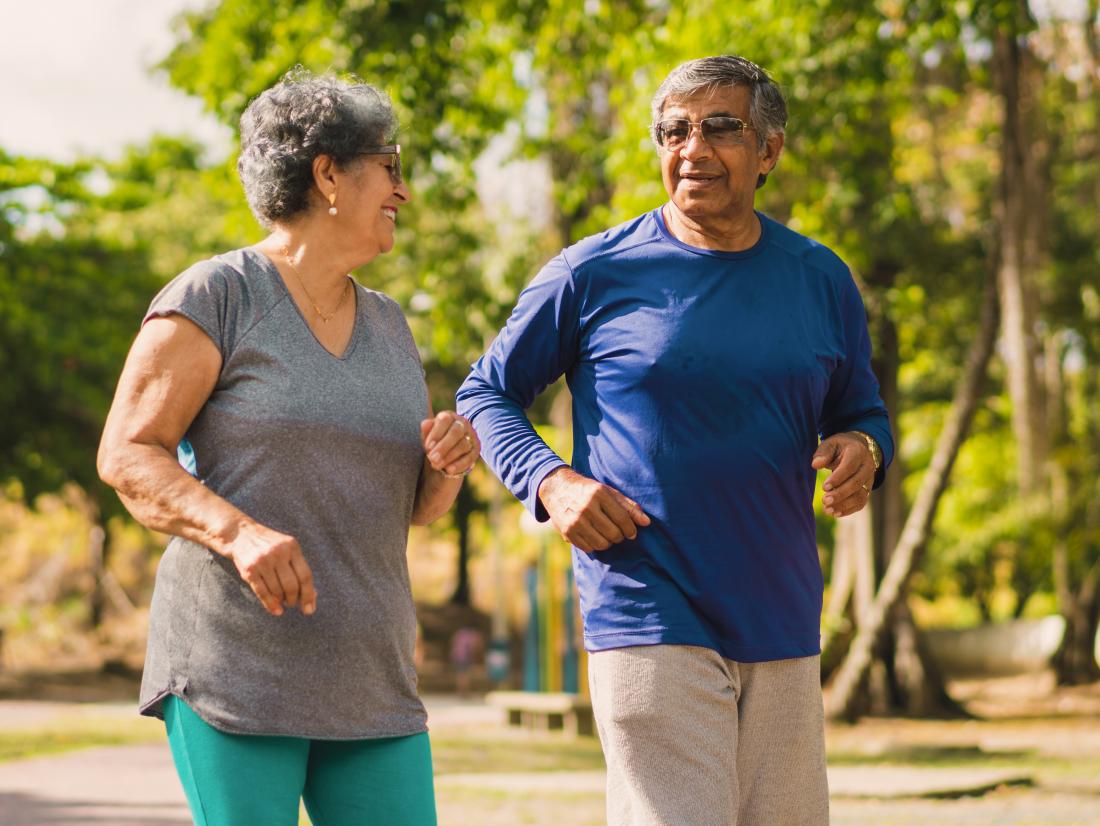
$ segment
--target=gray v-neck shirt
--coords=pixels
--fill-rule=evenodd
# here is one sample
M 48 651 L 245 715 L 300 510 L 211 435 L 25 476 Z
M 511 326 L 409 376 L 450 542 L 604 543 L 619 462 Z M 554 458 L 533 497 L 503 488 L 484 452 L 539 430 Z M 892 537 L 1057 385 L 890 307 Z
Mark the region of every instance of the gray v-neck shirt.
M 316 613 L 308 617 L 290 608 L 279 618 L 268 614 L 229 560 L 194 542 L 173 537 L 159 565 L 151 608 L 149 640 L 140 698 L 141 713 L 162 717 L 162 699 L 171 693 L 185 700 L 207 723 L 227 732 L 339 739 L 373 738 L 414 734 L 426 729 L 426 714 L 417 694 L 413 656 L 415 621 L 406 557 L 407 536 L 423 455 L 418 428 L 429 407 L 420 359 L 401 309 L 391 298 L 356 285 L 355 327 L 344 353 L 334 357 L 314 336 L 272 262 L 255 248 L 245 248 L 196 264 L 168 284 L 153 300 L 146 318 L 179 314 L 199 325 L 220 349 L 223 362 L 216 386 L 185 436 L 194 450 L 195 474 L 206 486 L 261 523 L 297 538 L 312 570 L 318 595 Z

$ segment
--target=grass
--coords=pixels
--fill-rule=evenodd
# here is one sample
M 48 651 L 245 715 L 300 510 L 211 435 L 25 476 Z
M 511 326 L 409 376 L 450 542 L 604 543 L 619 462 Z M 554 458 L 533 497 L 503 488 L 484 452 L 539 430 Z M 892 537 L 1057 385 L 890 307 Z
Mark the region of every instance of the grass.
M 491 733 L 461 734 L 449 732 L 432 737 L 433 760 L 436 774 L 518 772 L 603 770 L 604 762 L 598 741 L 594 738 L 567 739 L 559 735 L 503 729 Z
M 163 726 L 146 719 L 130 719 L 110 717 L 81 717 L 55 719 L 40 727 L 0 731 L 0 762 L 24 759 L 95 747 L 166 742 Z
M 957 745 L 926 745 L 919 744 L 897 747 L 879 752 L 829 752 L 828 761 L 831 766 L 848 766 L 905 765 L 925 767 L 948 768 L 977 766 L 988 767 L 1013 767 L 1038 762 L 1034 750 L 1005 750 L 987 751 L 977 746 Z

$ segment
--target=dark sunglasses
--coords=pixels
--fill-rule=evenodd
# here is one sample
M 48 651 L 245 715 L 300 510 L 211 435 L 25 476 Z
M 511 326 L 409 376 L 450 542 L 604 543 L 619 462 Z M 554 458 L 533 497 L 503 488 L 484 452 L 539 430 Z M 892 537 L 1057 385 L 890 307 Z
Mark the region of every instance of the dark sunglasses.
M 689 139 L 693 127 L 699 127 L 702 139 L 711 146 L 729 146 L 743 144 L 745 131 L 752 128 L 739 118 L 722 116 L 705 118 L 696 123 L 686 119 L 667 119 L 653 125 L 653 136 L 658 145 L 668 150 L 676 150 L 683 146 Z
M 360 151 L 358 154 L 365 155 L 377 155 L 388 156 L 389 160 L 383 164 L 389 171 L 390 177 L 393 184 L 398 185 L 404 181 L 401 164 L 401 148 L 399 144 L 368 147 Z

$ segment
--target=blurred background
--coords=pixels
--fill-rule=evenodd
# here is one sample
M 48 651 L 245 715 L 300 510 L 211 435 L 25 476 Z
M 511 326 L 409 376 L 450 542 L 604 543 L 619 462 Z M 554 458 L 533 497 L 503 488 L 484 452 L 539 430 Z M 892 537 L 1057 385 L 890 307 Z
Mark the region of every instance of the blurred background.
M 144 0 L 4 2 L 0 62 L 0 689 L 9 691 L 50 674 L 134 676 L 142 663 L 147 605 L 164 539 L 136 525 L 95 475 L 94 453 L 114 385 L 145 308 L 160 286 L 196 260 L 261 239 L 235 177 L 237 118 L 250 99 L 295 66 L 354 73 L 390 92 L 400 115 L 402 152 L 415 201 L 403 211 L 395 250 L 356 274 L 362 284 L 388 292 L 404 306 L 424 361 L 435 408 L 452 407 L 454 390 L 505 320 L 519 290 L 561 247 L 663 202 L 657 156 L 648 137 L 650 97 L 667 72 L 684 59 L 719 53 L 736 53 L 760 63 L 784 86 L 791 106 L 786 151 L 759 197 L 763 211 L 834 248 L 851 266 L 867 304 L 879 376 L 900 444 L 893 471 L 865 514 L 840 522 L 818 518 L 820 554 L 827 581 L 823 662 L 831 716 L 951 714 L 965 698 L 951 680 L 978 675 L 1043 674 L 1049 687 L 1096 684 L 1100 577 L 1100 0 L 681 0 L 298 0 Z M 426 689 L 481 690 L 491 685 L 583 692 L 583 662 L 566 546 L 536 525 L 481 466 L 446 519 L 411 534 L 409 556 L 422 630 L 421 672 Z M 530 411 L 541 433 L 567 459 L 570 445 L 568 390 L 556 385 Z M 456 684 L 452 660 L 474 658 L 474 668 Z

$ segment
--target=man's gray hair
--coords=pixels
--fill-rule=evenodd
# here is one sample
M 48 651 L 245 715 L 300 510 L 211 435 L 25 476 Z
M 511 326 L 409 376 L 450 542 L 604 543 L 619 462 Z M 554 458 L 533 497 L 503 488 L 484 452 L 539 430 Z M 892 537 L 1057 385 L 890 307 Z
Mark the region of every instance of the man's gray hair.
M 786 103 L 780 87 L 759 65 L 739 56 L 724 55 L 701 58 L 685 62 L 674 68 L 661 84 L 651 103 L 653 126 L 660 120 L 669 98 L 681 98 L 726 87 L 743 86 L 748 88 L 750 93 L 749 114 L 749 126 L 753 127 L 758 137 L 758 147 L 762 150 L 770 137 L 784 134 L 788 116 Z M 762 176 L 759 186 L 767 176 Z
M 341 167 L 346 166 L 367 148 L 387 143 L 396 132 L 397 122 L 389 99 L 384 92 L 355 78 L 344 79 L 331 75 L 316 76 L 299 66 L 253 100 L 243 114 L 240 121 L 241 151 L 237 167 L 250 208 L 262 225 L 270 228 L 274 222 L 287 220 L 307 210 L 310 206 L 309 193 L 314 183 L 312 163 L 320 155 L 328 155 Z

